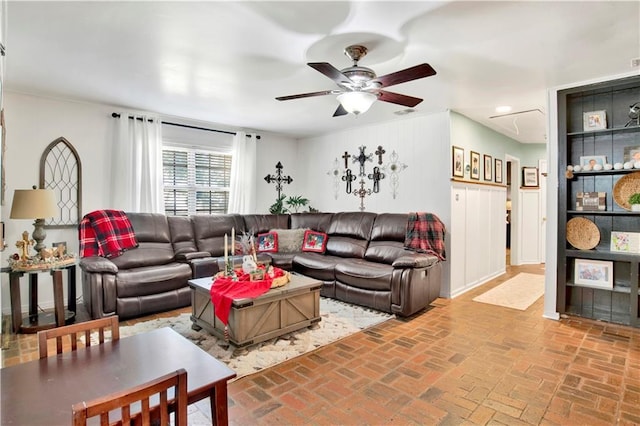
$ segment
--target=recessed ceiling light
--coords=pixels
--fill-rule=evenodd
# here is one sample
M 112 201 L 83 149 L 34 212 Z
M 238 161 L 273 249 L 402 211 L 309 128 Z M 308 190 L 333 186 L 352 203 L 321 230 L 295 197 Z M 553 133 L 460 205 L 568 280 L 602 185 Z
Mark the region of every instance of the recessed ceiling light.
M 510 112 L 512 108 L 509 106 L 499 106 L 494 110 L 499 113 L 505 113 Z

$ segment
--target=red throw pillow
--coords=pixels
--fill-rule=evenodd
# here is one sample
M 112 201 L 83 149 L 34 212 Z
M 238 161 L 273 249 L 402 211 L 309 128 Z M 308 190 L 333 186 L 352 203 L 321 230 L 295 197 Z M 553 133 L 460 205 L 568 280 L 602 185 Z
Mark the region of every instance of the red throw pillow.
M 302 251 L 307 252 L 313 252 L 324 253 L 326 248 L 327 240 L 328 238 L 326 233 L 319 232 L 308 230 L 305 233 L 302 247 Z
M 257 246 L 256 250 L 259 252 L 278 252 L 278 236 L 276 232 L 267 232 L 269 233 L 258 234 L 257 239 Z

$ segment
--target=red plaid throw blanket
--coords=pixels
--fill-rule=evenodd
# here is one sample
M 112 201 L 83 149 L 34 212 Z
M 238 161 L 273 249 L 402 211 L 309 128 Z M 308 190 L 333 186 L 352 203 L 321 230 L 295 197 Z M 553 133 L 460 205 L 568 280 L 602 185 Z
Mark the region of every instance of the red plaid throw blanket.
M 436 255 L 442 261 L 446 260 L 445 241 L 446 228 L 440 219 L 434 214 L 421 212 L 415 213 L 409 213 L 405 241 L 405 248 L 420 252 L 424 252 Z
M 210 293 L 214 309 L 215 316 L 226 326 L 228 323 L 228 319 L 233 301 L 234 299 L 251 298 L 256 298 L 270 290 L 273 281 L 273 277 L 258 281 L 250 281 L 250 275 L 242 272 L 241 268 L 235 270 L 238 278 L 238 281 L 233 281 L 231 277 L 222 277 L 214 278 L 213 285 L 211 286 Z M 274 268 L 274 279 L 284 275 L 284 271 L 278 268 Z
M 98 210 L 87 214 L 83 218 L 79 226 L 80 257 L 99 256 L 109 258 L 117 257 L 127 250 L 138 246 L 134 231 L 130 222 L 126 215 L 123 211 L 115 210 Z

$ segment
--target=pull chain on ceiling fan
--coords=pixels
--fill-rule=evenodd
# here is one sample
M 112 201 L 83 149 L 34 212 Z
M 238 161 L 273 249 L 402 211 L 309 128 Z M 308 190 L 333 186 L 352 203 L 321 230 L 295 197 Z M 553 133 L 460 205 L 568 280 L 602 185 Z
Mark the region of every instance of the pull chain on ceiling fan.
M 334 117 L 352 113 L 356 115 L 366 112 L 376 100 L 387 102 L 409 107 L 414 107 L 424 100 L 419 98 L 387 91 L 381 89 L 394 85 L 435 75 L 436 71 L 428 64 L 424 63 L 399 71 L 378 77 L 372 69 L 358 65 L 358 61 L 365 56 L 368 50 L 364 45 L 352 45 L 345 48 L 344 53 L 354 62 L 351 67 L 339 70 L 327 62 L 316 62 L 306 64 L 332 80 L 338 85 L 339 89 L 329 90 L 277 97 L 276 99 L 280 101 L 335 94 L 340 104 L 334 113 Z

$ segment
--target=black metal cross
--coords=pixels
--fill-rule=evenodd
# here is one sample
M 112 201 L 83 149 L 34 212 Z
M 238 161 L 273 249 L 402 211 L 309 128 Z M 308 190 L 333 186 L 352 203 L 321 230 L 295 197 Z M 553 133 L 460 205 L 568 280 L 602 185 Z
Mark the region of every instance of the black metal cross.
M 344 176 L 343 175 L 341 179 L 346 182 L 346 193 L 348 194 L 352 192 L 352 182 L 356 180 L 357 179 L 355 175 L 353 175 L 351 169 L 347 169 Z
M 378 164 L 381 165 L 382 165 L 382 155 L 386 153 L 386 152 L 380 144 L 375 152 L 375 153 L 378 157 Z
M 280 198 L 283 184 L 289 184 L 294 180 L 289 176 L 283 176 L 282 171 L 283 167 L 280 161 L 276 164 L 276 171 L 275 175 L 268 175 L 263 178 L 268 183 L 276 182 L 276 189 L 278 194 L 278 198 Z
M 359 149 L 360 152 L 358 156 L 353 156 L 353 160 L 352 158 L 353 163 L 357 163 L 356 162 L 360 163 L 360 167 L 359 176 L 365 176 L 365 168 L 364 166 L 366 161 L 373 161 L 373 154 L 366 155 L 365 152 L 366 146 L 360 146 Z
M 373 180 L 373 192 L 378 194 L 379 190 L 379 182 L 380 180 L 385 178 L 385 174 L 379 171 L 381 170 L 377 166 L 373 168 L 373 173 L 368 175 L 368 179 Z
M 344 160 L 345 165 L 345 169 L 349 168 L 348 167 L 348 158 L 352 157 L 351 156 L 346 150 L 344 154 L 342 157 Z

